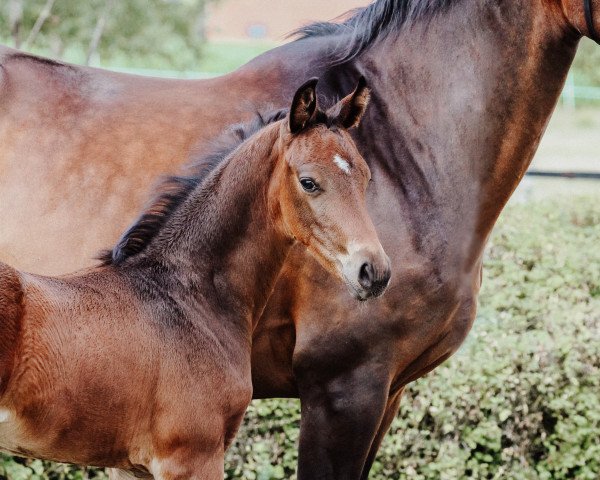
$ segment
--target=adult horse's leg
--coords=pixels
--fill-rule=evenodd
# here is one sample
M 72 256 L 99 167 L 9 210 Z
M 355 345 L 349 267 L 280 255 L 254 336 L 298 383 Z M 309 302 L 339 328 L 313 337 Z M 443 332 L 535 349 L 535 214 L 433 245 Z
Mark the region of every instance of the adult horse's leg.
M 384 415 L 381 422 L 372 444 L 363 469 L 361 480 L 365 480 L 368 479 L 369 473 L 383 439 L 385 435 L 388 431 L 393 420 L 397 415 L 402 395 L 404 391 L 404 386 L 396 392 L 391 394 L 388 400 Z
M 345 371 L 340 375 L 322 379 L 318 379 L 319 371 L 327 370 L 326 365 L 313 369 L 303 369 L 298 379 L 299 391 L 302 407 L 298 476 L 298 480 L 356 480 L 360 478 L 371 447 L 385 417 L 388 397 L 389 381 L 386 375 L 374 375 L 378 366 L 364 365 L 349 372 Z

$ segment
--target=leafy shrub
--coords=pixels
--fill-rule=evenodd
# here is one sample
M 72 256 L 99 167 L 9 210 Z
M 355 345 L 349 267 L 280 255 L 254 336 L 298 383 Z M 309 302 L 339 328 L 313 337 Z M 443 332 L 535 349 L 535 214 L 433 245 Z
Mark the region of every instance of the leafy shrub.
M 590 197 L 509 206 L 499 222 L 487 251 L 478 319 L 462 350 L 434 372 L 412 384 L 402 401 L 400 411 L 382 445 L 371 475 L 371 479 L 516 479 L 598 479 L 600 475 L 600 199 Z M 297 456 L 299 405 L 296 400 L 255 401 L 249 409 L 244 426 L 228 455 L 226 469 L 228 478 L 242 478 L 250 480 L 293 479 Z M 75 468 L 33 461 L 14 460 L 5 456 L 0 462 L 0 473 L 14 480 L 45 479 L 82 479 L 84 474 Z

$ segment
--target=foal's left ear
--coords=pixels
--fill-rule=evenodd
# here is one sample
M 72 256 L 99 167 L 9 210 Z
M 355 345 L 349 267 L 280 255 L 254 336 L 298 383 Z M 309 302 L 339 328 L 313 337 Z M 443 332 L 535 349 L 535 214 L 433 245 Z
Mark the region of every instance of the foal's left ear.
M 356 89 L 350 94 L 341 100 L 335 108 L 341 106 L 336 120 L 339 125 L 346 129 L 349 129 L 358 126 L 369 102 L 370 96 L 370 89 L 367 87 L 365 78 L 361 76 L 358 82 Z
M 289 115 L 289 127 L 292 134 L 296 134 L 306 127 L 315 114 L 317 107 L 316 86 L 319 78 L 311 78 L 298 89 L 295 93 Z

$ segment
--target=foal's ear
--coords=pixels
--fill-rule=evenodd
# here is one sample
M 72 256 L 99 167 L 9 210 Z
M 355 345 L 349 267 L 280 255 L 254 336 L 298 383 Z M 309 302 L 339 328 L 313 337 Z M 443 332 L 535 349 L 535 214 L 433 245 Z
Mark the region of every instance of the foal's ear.
M 292 134 L 295 134 L 303 130 L 308 124 L 315 114 L 317 107 L 316 86 L 319 78 L 311 78 L 298 89 L 294 96 L 290 110 L 289 119 L 289 127 Z
M 350 94 L 340 101 L 341 107 L 336 122 L 346 129 L 349 129 L 358 126 L 369 102 L 370 96 L 370 89 L 367 87 L 365 78 L 361 76 L 358 82 L 356 89 Z

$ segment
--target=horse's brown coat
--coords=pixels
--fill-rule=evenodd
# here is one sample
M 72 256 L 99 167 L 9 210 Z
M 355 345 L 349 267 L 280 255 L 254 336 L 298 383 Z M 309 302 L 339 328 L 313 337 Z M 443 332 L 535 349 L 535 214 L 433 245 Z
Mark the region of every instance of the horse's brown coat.
M 368 113 L 353 137 L 372 170 L 373 182 L 368 195 L 369 210 L 395 269 L 392 283 L 383 299 L 359 309 L 323 270 L 298 251 L 291 254 L 263 316 L 253 334 L 253 379 L 256 396 L 301 396 L 302 402 L 299 479 L 365 479 L 383 435 L 393 418 L 403 386 L 437 366 L 460 346 L 473 321 L 481 275 L 481 257 L 487 238 L 501 210 L 527 168 L 557 100 L 582 34 L 587 34 L 580 0 L 377 0 L 382 10 L 399 12 L 387 24 L 374 15 L 361 17 L 361 24 L 300 40 L 269 52 L 230 75 L 207 81 L 173 81 L 138 78 L 74 66 L 80 80 L 52 79 L 49 68 L 31 61 L 9 60 L 13 51 L 4 50 L 4 92 L 0 122 L 0 255 L 36 271 L 59 272 L 85 263 L 97 250 L 113 242 L 135 212 L 155 176 L 184 162 L 190 148 L 205 149 L 222 125 L 248 117 L 256 109 L 284 106 L 294 87 L 308 75 L 319 75 L 325 89 L 350 91 L 360 73 L 368 77 L 374 95 Z M 56 92 L 79 97 L 85 113 L 59 111 Z M 368 24 L 376 36 L 365 41 L 369 48 L 358 48 L 353 31 L 363 32 Z M 329 53 L 347 49 L 356 57 L 334 66 Z M 600 31 L 600 0 L 594 0 L 595 24 Z M 58 118 L 58 126 L 44 117 L 44 108 Z M 70 254 L 71 262 L 63 265 L 64 253 Z M 60 125 L 69 120 L 69 130 Z

